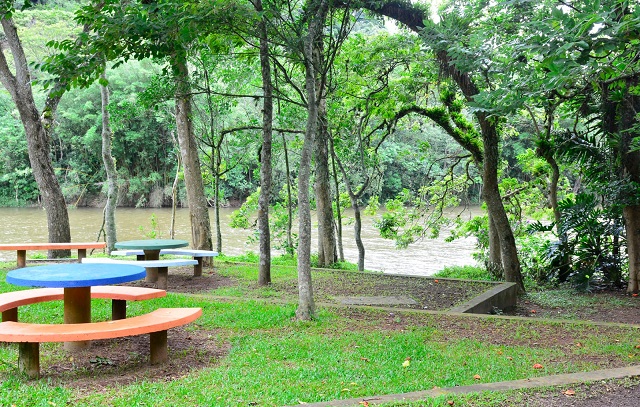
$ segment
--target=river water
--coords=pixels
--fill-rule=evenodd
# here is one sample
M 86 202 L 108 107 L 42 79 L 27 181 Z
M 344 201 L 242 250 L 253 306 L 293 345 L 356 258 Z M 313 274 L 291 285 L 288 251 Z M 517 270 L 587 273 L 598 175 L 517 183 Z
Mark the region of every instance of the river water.
M 396 249 L 393 242 L 380 237 L 377 230 L 373 226 L 374 216 L 363 216 L 362 235 L 366 251 L 364 268 L 388 273 L 414 275 L 431 275 L 447 266 L 476 264 L 471 255 L 474 250 L 475 239 L 471 238 L 458 239 L 449 243 L 443 240 L 449 233 L 445 229 L 439 239 L 426 239 L 412 245 L 407 249 Z M 42 208 L 0 208 L 0 243 L 47 242 L 46 214 Z M 116 213 L 117 233 L 118 240 L 146 239 L 150 232 L 155 231 L 157 238 L 170 238 L 171 209 L 165 208 L 141 209 L 132 208 L 118 208 Z M 69 208 L 72 242 L 96 241 L 103 221 L 102 208 Z M 250 231 L 229 228 L 230 216 L 234 209 L 222 208 L 221 213 L 223 252 L 228 255 L 238 255 L 250 251 L 257 252 L 257 244 L 246 244 Z M 188 209 L 177 209 L 174 238 L 191 241 Z M 357 250 L 353 237 L 353 225 L 344 225 L 343 229 L 344 259 L 357 264 Z M 0 261 L 15 260 L 15 252 L 0 251 Z M 316 246 L 315 235 L 311 245 Z M 151 223 L 155 217 L 156 227 Z M 213 221 L 213 209 L 210 214 Z M 317 251 L 313 246 L 312 252 Z

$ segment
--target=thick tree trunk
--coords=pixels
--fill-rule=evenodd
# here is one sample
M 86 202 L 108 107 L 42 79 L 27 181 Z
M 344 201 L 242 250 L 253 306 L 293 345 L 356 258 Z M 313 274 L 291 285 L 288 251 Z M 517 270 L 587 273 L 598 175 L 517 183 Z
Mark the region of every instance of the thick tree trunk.
M 30 75 L 27 60 L 12 19 L 2 19 L 2 25 L 5 36 L 5 41 L 10 48 L 14 63 L 15 76 L 10 69 L 3 50 L 0 48 L 0 81 L 10 94 L 15 104 L 24 127 L 27 140 L 29 157 L 34 177 L 38 185 L 43 204 L 46 211 L 48 230 L 48 241 L 52 243 L 71 242 L 70 226 L 66 204 L 52 165 L 50 155 L 50 133 L 53 129 L 55 112 L 63 90 L 56 86 L 49 94 L 41 117 L 35 104 L 32 92 Z M 70 250 L 49 251 L 49 257 L 70 257 Z
M 105 169 L 107 180 L 107 201 L 105 207 L 105 234 L 107 246 L 107 254 L 114 250 L 117 240 L 115 215 L 117 204 L 118 187 L 117 178 L 117 173 L 114 159 L 112 155 L 112 131 L 110 125 L 110 115 L 108 110 L 109 102 L 109 90 L 107 86 L 101 85 L 100 88 L 101 92 L 102 112 L 102 158 Z M 103 74 L 101 79 L 106 80 L 106 76 Z
M 176 95 L 176 126 L 181 155 L 183 163 L 185 184 L 190 213 L 190 220 L 192 235 L 192 245 L 194 249 L 212 250 L 212 244 L 210 222 L 207 202 L 204 192 L 204 187 L 196 139 L 193 131 L 191 103 L 188 80 L 189 74 L 185 59 L 178 57 L 173 59 L 173 67 L 178 73 L 176 77 L 178 85 Z
M 487 268 L 492 275 L 501 279 L 504 278 L 504 271 L 502 265 L 502 259 L 500 245 L 500 239 L 498 231 L 496 226 L 490 215 L 488 217 L 489 251 L 489 257 L 488 261 Z
M 266 23 L 264 17 L 259 21 L 260 47 L 260 58 L 263 88 L 263 139 L 261 153 L 261 168 L 260 173 L 261 187 L 258 205 L 259 247 L 260 253 L 258 285 L 263 286 L 271 283 L 270 267 L 271 263 L 271 252 L 269 218 L 269 202 L 272 180 L 272 169 L 271 165 L 272 155 L 272 135 L 273 103 L 270 59 Z M 256 11 L 262 12 L 262 0 L 255 0 Z
M 502 260 L 502 265 L 506 281 L 516 283 L 521 291 L 524 292 L 524 285 L 520 269 L 520 265 L 515 242 L 515 238 L 500 196 L 497 173 L 499 161 L 498 136 L 494 126 L 481 114 L 478 114 L 482 130 L 484 150 L 483 173 L 483 198 L 486 203 L 490 218 L 497 230 L 500 241 L 500 248 Z
M 625 222 L 625 227 L 627 238 L 627 250 L 629 262 L 629 276 L 627 292 L 637 294 L 640 290 L 640 206 L 628 206 L 623 209 L 623 213 Z

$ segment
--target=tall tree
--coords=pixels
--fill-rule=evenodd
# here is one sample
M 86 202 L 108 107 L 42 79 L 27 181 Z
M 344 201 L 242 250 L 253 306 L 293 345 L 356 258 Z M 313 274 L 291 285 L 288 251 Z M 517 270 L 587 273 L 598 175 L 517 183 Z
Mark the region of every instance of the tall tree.
M 477 110 L 474 115 L 480 127 L 483 143 L 483 198 L 486 202 L 491 225 L 495 226 L 499 240 L 501 263 L 506 281 L 516 283 L 521 291 L 525 290 L 514 236 L 500 195 L 498 179 L 499 149 L 499 131 L 497 118 L 492 116 L 485 111 Z M 441 27 L 445 27 L 446 20 L 437 24 L 430 22 L 428 10 L 418 4 L 414 5 L 407 2 L 394 0 L 381 2 L 365 0 L 362 4 L 366 8 L 374 12 L 394 19 L 425 38 L 425 44 L 431 47 L 444 73 L 454 81 L 469 102 L 473 101 L 480 91 L 471 73 L 465 68 L 458 66 L 460 59 L 452 58 L 447 48 L 448 40 L 448 32 L 437 30 Z
M 102 158 L 104 165 L 107 178 L 107 201 L 104 209 L 105 229 L 105 235 L 107 246 L 107 252 L 109 253 L 114 250 L 117 239 L 115 216 L 118 193 L 118 178 L 114 159 L 112 155 L 112 131 L 110 123 L 110 117 L 109 108 L 110 98 L 106 75 L 102 73 L 100 82 L 102 119 Z
M 34 176 L 38 185 L 47 217 L 48 239 L 51 243 L 71 241 L 70 224 L 64 197 L 51 163 L 50 152 L 51 134 L 54 128 L 56 111 L 66 84 L 57 82 L 47 95 L 43 112 L 38 111 L 34 100 L 32 88 L 32 81 L 25 53 L 12 17 L 14 10 L 12 1 L 3 1 L 0 5 L 1 21 L 6 42 L 13 58 L 15 74 L 11 71 L 5 53 L 5 47 L 0 47 L 0 81 L 10 94 L 17 108 L 27 137 L 29 157 Z M 49 251 L 49 257 L 70 257 L 70 250 Z

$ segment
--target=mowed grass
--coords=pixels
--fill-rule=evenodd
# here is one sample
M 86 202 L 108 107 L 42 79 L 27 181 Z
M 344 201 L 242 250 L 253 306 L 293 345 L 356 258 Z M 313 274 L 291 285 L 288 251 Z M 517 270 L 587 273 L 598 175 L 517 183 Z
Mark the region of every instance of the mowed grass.
M 17 348 L 16 344 L 0 345 L 0 406 L 33 406 L 277 406 L 417 391 L 441 387 L 458 386 L 596 369 L 638 363 L 640 354 L 637 330 L 625 327 L 608 327 L 604 329 L 582 324 L 548 324 L 542 321 L 523 321 L 494 317 L 485 319 L 396 310 L 365 309 L 356 311 L 340 308 L 320 308 L 317 320 L 306 322 L 295 321 L 296 301 L 271 301 L 269 296 L 280 296 L 271 287 L 264 290 L 270 295 L 257 295 L 255 290 L 243 289 L 256 284 L 257 266 L 216 264 L 217 272 L 237 280 L 237 285 L 198 296 L 171 293 L 165 298 L 129 303 L 128 315 L 139 315 L 160 307 L 203 307 L 203 316 L 187 328 L 208 334 L 212 342 L 229 347 L 228 353 L 210 361 L 207 367 L 193 371 L 177 380 L 153 382 L 141 381 L 129 385 L 78 389 L 55 384 L 45 378 L 31 382 L 17 374 Z M 20 307 L 20 319 L 27 322 L 62 323 L 61 301 Z M 41 365 L 66 357 L 58 345 L 41 344 Z M 95 320 L 110 319 L 110 306 L 107 300 L 92 300 L 92 315 Z M 295 267 L 273 267 L 274 282 L 296 280 Z M 572 343 L 556 343 L 543 339 L 551 332 L 565 332 Z M 0 292 L 15 290 L 14 286 L 3 283 L 6 270 L 13 265 L 6 264 L 0 273 Z M 227 298 L 234 288 L 243 294 L 234 300 Z M 84 373 L 70 371 L 63 373 L 71 378 Z M 383 320 L 399 324 L 392 328 L 382 325 Z M 544 368 L 534 369 L 534 364 L 540 364 Z M 93 378 L 100 382 L 100 372 Z

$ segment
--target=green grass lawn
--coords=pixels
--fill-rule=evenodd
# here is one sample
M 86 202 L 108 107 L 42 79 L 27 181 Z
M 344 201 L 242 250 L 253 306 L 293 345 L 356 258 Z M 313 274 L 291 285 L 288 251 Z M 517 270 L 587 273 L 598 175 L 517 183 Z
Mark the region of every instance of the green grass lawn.
M 424 390 L 433 388 L 520 379 L 537 376 L 597 369 L 639 363 L 640 353 L 636 329 L 623 327 L 595 328 L 591 325 L 546 323 L 542 321 L 517 321 L 501 318 L 455 317 L 432 313 L 398 310 L 393 312 L 392 322 L 402 325 L 391 330 L 380 323 L 390 319 L 389 310 L 367 309 L 354 311 L 342 308 L 321 307 L 316 321 L 300 322 L 294 319 L 296 304 L 271 288 L 264 289 L 265 296 L 246 289 L 257 279 L 257 267 L 217 264 L 217 273 L 237 279 L 236 299 L 228 300 L 235 287 L 230 287 L 195 296 L 171 292 L 166 298 L 130 303 L 127 315 L 139 315 L 160 307 L 203 307 L 203 316 L 187 328 L 211 335 L 209 339 L 229 348 L 223 356 L 211 360 L 207 367 L 193 371 L 176 380 L 151 382 L 141 381 L 123 386 L 113 386 L 106 389 L 77 388 L 46 379 L 29 381 L 17 375 L 17 345 L 0 345 L 0 406 L 252 406 L 276 406 Z M 62 323 L 60 302 L 27 306 L 20 308 L 20 320 L 31 322 Z M 40 349 L 42 366 L 68 356 L 57 345 L 43 344 Z M 110 317 L 109 302 L 93 299 L 92 318 L 105 320 Z M 295 268 L 279 266 L 273 270 L 275 284 L 295 278 Z M 0 292 L 17 289 L 3 282 L 6 270 L 13 265 L 5 264 L 0 273 Z M 570 339 L 565 343 L 559 343 L 546 337 L 557 335 Z M 64 372 L 68 381 L 87 372 Z M 268 301 L 275 295 L 285 301 Z M 535 363 L 541 364 L 543 369 L 533 369 Z M 93 379 L 101 381 L 99 372 Z

